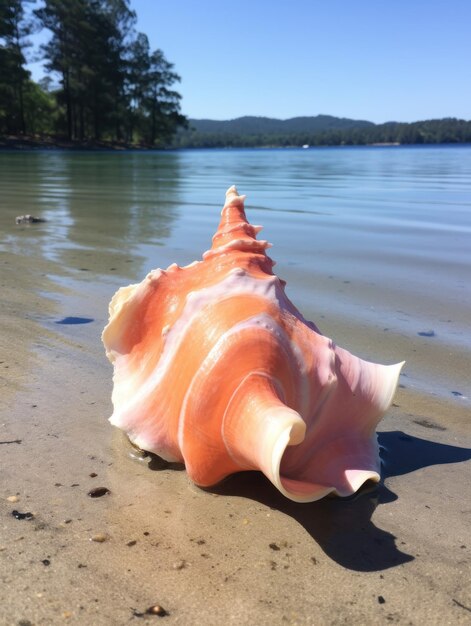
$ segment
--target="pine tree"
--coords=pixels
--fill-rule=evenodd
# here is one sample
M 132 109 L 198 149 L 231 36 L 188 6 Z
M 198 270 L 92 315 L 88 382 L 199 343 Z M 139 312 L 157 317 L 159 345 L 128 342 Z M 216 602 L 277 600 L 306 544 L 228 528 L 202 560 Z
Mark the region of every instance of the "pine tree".
M 44 6 L 36 11 L 41 24 L 52 32 L 51 40 L 43 47 L 47 69 L 60 75 L 61 87 L 57 95 L 60 105 L 65 107 L 66 128 L 69 139 L 90 137 L 99 140 L 106 131 L 118 135 L 121 121 L 125 78 L 125 48 L 135 20 L 135 13 L 129 9 L 127 0 L 45 0 Z
M 4 132 L 25 134 L 27 129 L 25 118 L 25 86 L 30 74 L 25 68 L 25 50 L 29 45 L 28 37 L 32 31 L 32 24 L 25 16 L 25 5 L 28 0 L 0 0 L 0 129 Z
M 167 61 L 162 51 L 158 49 L 151 54 L 147 88 L 143 104 L 145 109 L 149 116 L 148 142 L 153 146 L 157 141 L 162 144 L 170 141 L 178 126 L 186 126 L 186 118 L 180 114 L 180 94 L 170 88 L 175 82 L 180 81 L 180 76 L 173 71 L 173 64 Z
M 179 125 L 185 125 L 186 119 L 180 113 L 180 95 L 171 89 L 172 84 L 180 79 L 159 49 L 151 54 L 147 37 L 135 32 L 136 14 L 130 9 L 129 0 L 43 0 L 43 4 L 33 12 L 35 23 L 25 16 L 25 5 L 34 0 L 0 0 L 0 133 L 35 132 L 52 131 L 64 135 L 70 140 L 133 139 L 135 134 L 140 140 L 155 145 L 169 140 Z M 41 47 L 46 69 L 58 85 L 52 92 L 31 81 L 25 66 L 25 50 L 28 44 L 27 38 L 34 25 L 49 30 L 50 40 Z

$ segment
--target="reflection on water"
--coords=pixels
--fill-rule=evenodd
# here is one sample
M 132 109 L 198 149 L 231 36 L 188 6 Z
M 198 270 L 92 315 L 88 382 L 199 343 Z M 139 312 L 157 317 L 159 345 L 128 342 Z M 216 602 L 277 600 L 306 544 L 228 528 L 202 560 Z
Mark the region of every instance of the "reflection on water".
M 179 173 L 179 154 L 137 154 L 42 152 L 17 155 L 0 154 L 2 178 L 3 202 L 10 218 L 15 213 L 29 213 L 43 217 L 47 222 L 40 228 L 25 227 L 18 237 L 9 237 L 9 245 L 20 253 L 24 253 L 21 247 L 25 239 L 36 248 L 34 253 L 57 263 L 65 270 L 92 271 L 99 274 L 114 272 L 130 277 L 136 276 L 136 260 L 140 257 L 139 248 L 142 244 L 160 245 L 169 234 L 173 222 L 177 216 Z
M 179 154 L 107 154 L 50 151 L 20 153 L 0 152 L 0 239 L 2 300 L 0 305 L 2 368 L 0 379 L 3 401 L 14 394 L 15 389 L 31 382 L 30 376 L 37 353 L 47 346 L 52 331 L 64 328 L 63 341 L 71 341 L 71 327 L 98 319 L 101 327 L 106 316 L 108 299 L 119 285 L 140 279 L 148 269 L 147 258 L 141 251 L 145 245 L 155 248 L 164 244 L 178 215 Z M 29 214 L 45 219 L 42 223 L 16 225 L 15 216 Z

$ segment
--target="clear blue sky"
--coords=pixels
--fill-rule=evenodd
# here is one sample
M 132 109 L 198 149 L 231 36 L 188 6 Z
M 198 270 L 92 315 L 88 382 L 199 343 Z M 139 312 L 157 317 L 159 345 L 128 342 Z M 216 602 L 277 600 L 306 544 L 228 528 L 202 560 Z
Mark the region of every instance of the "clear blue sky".
M 280 118 L 324 114 L 370 120 L 378 123 L 391 120 L 408 121 L 450 116 L 471 119 L 471 0 L 130 0 L 138 18 L 137 29 L 148 35 L 152 49 L 161 48 L 182 79 L 178 89 L 183 96 L 182 111 L 191 118 L 229 119 L 245 115 L 261 115 Z

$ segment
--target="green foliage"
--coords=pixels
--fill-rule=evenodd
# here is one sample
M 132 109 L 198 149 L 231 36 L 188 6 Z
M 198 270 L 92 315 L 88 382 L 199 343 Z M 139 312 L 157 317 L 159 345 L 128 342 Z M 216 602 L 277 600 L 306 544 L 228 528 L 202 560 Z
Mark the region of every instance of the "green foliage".
M 44 90 L 34 81 L 28 80 L 25 84 L 24 102 L 25 108 L 25 121 L 26 127 L 30 135 L 48 135 L 53 134 L 56 126 L 57 111 L 56 102 L 54 95 Z
M 151 53 L 147 37 L 140 33 L 129 49 L 129 69 L 127 87 L 127 94 L 130 102 L 127 132 L 132 138 L 134 130 L 146 145 L 167 145 L 171 140 L 177 126 L 186 127 L 187 119 L 179 113 L 181 95 L 171 89 L 172 84 L 181 79 L 173 70 L 173 65 L 167 61 L 162 51 L 158 50 Z
M 284 120 L 258 116 L 246 116 L 226 121 L 204 120 L 192 120 L 192 126 L 200 132 L 209 133 L 252 134 L 278 134 L 282 135 L 304 133 L 310 134 L 331 129 L 346 129 L 375 126 L 372 122 L 342 118 L 326 115 L 297 117 Z
M 33 13 L 35 22 L 26 20 L 24 6 L 29 0 L 0 0 L 0 133 L 51 133 L 64 136 L 69 140 L 89 141 L 110 140 L 131 142 L 139 138 L 149 146 L 170 141 L 178 126 L 186 125 L 186 118 L 180 114 L 180 95 L 169 88 L 180 79 L 159 49 L 151 53 L 146 36 L 135 32 L 136 15 L 129 7 L 129 0 L 46 0 Z M 29 73 L 24 69 L 25 59 L 23 51 L 27 43 L 25 38 L 34 24 L 37 29 L 47 28 L 51 35 L 49 41 L 41 47 L 46 69 L 59 83 L 56 89 L 46 88 L 46 84 L 36 85 L 29 80 Z
M 205 120 L 189 120 L 189 127 L 177 133 L 172 144 L 176 147 L 202 148 L 221 147 L 271 147 L 349 145 L 395 144 L 447 143 L 471 142 L 471 121 L 460 120 L 453 118 L 423 121 L 412 123 L 398 123 L 392 122 L 378 125 L 368 122 L 323 116 L 309 118 L 294 118 L 290 120 L 275 120 L 267 118 L 241 118 L 224 122 Z M 304 124 L 304 130 L 298 130 Z
M 25 18 L 24 5 L 26 0 L 0 0 L 0 133 L 26 133 L 24 102 L 25 85 L 30 73 L 24 68 L 25 62 L 25 49 L 29 46 L 28 37 L 32 29 L 32 24 Z

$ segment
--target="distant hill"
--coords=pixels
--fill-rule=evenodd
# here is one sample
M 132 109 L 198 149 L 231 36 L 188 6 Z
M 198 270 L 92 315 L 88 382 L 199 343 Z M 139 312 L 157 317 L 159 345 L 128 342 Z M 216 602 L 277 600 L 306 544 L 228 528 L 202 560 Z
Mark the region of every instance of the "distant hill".
M 310 117 L 296 117 L 284 120 L 266 117 L 247 116 L 225 121 L 220 121 L 205 119 L 189 119 L 189 128 L 201 133 L 225 133 L 247 135 L 245 134 L 297 133 L 302 132 L 313 133 L 326 130 L 339 129 L 364 128 L 374 126 L 372 122 L 361 120 L 356 120 L 325 115 L 318 115 Z
M 287 147 L 292 146 L 398 144 L 445 143 L 471 143 L 471 121 L 449 118 L 420 121 L 411 123 L 389 122 L 382 124 L 375 124 L 369 121 L 335 117 L 327 115 L 318 115 L 292 118 L 284 120 L 265 117 L 247 116 L 225 121 L 205 119 L 190 119 L 187 129 L 179 131 L 173 140 L 173 147 L 199 148 L 224 147 Z

